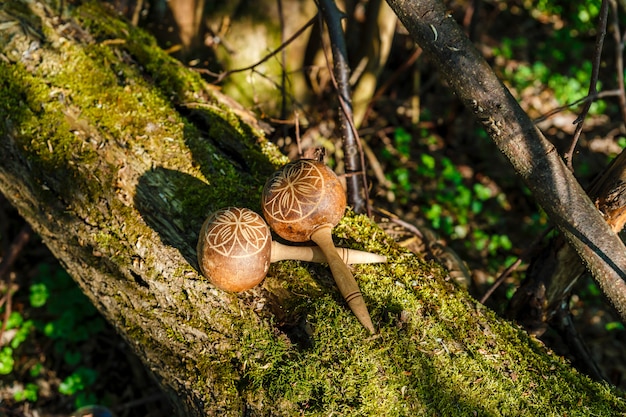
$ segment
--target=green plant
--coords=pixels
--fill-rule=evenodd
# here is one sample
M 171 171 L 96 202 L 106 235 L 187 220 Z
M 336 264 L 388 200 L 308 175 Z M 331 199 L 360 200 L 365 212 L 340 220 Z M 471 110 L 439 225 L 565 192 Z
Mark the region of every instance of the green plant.
M 33 327 L 33 322 L 30 320 L 25 320 L 23 316 L 19 312 L 13 311 L 9 316 L 6 325 L 5 331 L 9 331 L 13 330 L 11 339 L 8 345 L 3 347 L 0 351 L 0 375 L 6 375 L 12 373 L 15 361 L 13 357 L 15 351 L 27 338 Z
M 412 140 L 412 135 L 403 128 L 397 128 L 394 135 L 395 143 L 395 147 L 397 151 L 401 156 L 406 158 L 410 157 L 411 144 Z
M 554 21 L 554 28 L 544 28 L 547 35 L 541 38 L 529 48 L 529 37 L 525 34 L 519 37 L 503 37 L 499 45 L 492 50 L 494 57 L 500 57 L 508 63 L 515 62 L 515 65 L 506 65 L 503 69 L 503 78 L 519 93 L 531 87 L 541 90 L 550 89 L 559 106 L 563 106 L 577 101 L 586 96 L 589 87 L 592 64 L 590 60 L 581 60 L 580 56 L 591 58 L 591 53 L 585 50 L 588 38 L 594 34 L 599 12 L 599 2 L 590 0 L 570 2 L 551 0 L 544 0 L 537 2 L 524 2 L 524 6 L 532 17 L 538 21 L 538 27 Z M 606 109 L 606 102 L 597 100 L 591 105 L 590 115 L 603 113 Z M 601 83 L 596 87 L 601 91 Z M 557 68 L 566 68 L 563 72 Z
M 10 314 L 6 326 L 6 331 L 11 333 L 10 343 L 0 349 L 0 375 L 7 375 L 15 371 L 16 357 L 19 347 L 30 338 L 34 344 L 35 339 L 42 336 L 53 341 L 55 357 L 48 357 L 43 361 L 36 359 L 25 375 L 26 381 L 19 381 L 22 388 L 15 391 L 13 397 L 15 401 L 37 402 L 39 387 L 35 380 L 54 367 L 57 374 L 68 374 L 57 388 L 61 394 L 73 396 L 76 408 L 97 400 L 90 391 L 97 380 L 97 371 L 84 365 L 85 359 L 80 351 L 80 345 L 100 332 L 104 329 L 104 322 L 88 299 L 65 271 L 60 268 L 42 264 L 37 275 L 33 279 L 25 296 L 18 291 L 14 296 L 27 298 L 32 309 L 24 313 L 30 315 L 27 320 L 21 312 L 14 311 Z
M 459 167 L 455 161 L 445 156 L 436 147 L 442 143 L 433 132 L 426 129 L 418 129 L 409 135 L 405 129 L 399 127 L 394 130 L 393 140 L 388 142 L 385 151 L 380 153 L 381 160 L 385 165 L 389 187 L 387 191 L 391 203 L 411 207 L 416 216 L 426 221 L 469 265 L 471 269 L 479 269 L 486 273 L 487 280 L 494 280 L 504 267 L 515 261 L 513 237 L 519 239 L 519 227 L 512 233 L 506 228 L 510 221 L 506 213 L 513 210 L 511 199 L 503 189 L 512 188 L 516 194 L 523 190 L 510 178 L 490 177 L 496 170 L 490 168 L 490 172 L 474 172 Z M 523 234 L 533 235 L 545 227 L 546 217 L 544 213 L 529 213 L 521 219 Z M 473 133 L 480 146 L 489 146 L 489 139 L 483 129 L 478 129 Z M 410 158 L 401 157 L 397 145 L 408 146 L 403 152 L 410 152 Z
M 13 349 L 8 346 L 4 346 L 0 351 L 0 375 L 7 375 L 13 371 L 14 362 L 13 353 Z
M 37 384 L 31 383 L 27 383 L 22 389 L 18 390 L 14 393 L 14 400 L 19 402 L 20 401 L 28 401 L 33 402 L 37 401 L 39 388 Z
M 79 408 L 87 405 L 97 403 L 97 398 L 88 390 L 93 386 L 97 379 L 98 375 L 97 371 L 93 369 L 85 367 L 78 367 L 75 371 L 63 380 L 59 387 L 59 392 L 65 395 L 71 396 L 75 396 L 75 407 Z
M 563 19 L 574 35 L 579 32 L 588 32 L 595 28 L 597 18 L 600 11 L 600 2 L 593 0 L 582 0 L 574 2 L 563 0 L 547 0 L 531 1 L 527 0 L 522 3 L 534 18 L 538 18 L 542 16 L 554 16 L 559 19 Z
M 95 308 L 67 273 L 61 269 L 51 270 L 46 266 L 42 266 L 40 273 L 33 283 L 30 288 L 30 300 L 33 307 L 44 308 L 46 319 L 35 320 L 35 327 L 46 336 L 54 341 L 54 349 L 66 367 L 73 370 L 59 386 L 59 392 L 66 395 L 75 396 L 75 402 L 77 407 L 84 405 L 86 399 L 93 400 L 92 396 L 89 392 L 89 388 L 94 384 L 97 378 L 97 371 L 81 365 L 85 359 L 79 350 L 79 344 L 95 336 L 104 329 L 104 320 L 100 317 Z

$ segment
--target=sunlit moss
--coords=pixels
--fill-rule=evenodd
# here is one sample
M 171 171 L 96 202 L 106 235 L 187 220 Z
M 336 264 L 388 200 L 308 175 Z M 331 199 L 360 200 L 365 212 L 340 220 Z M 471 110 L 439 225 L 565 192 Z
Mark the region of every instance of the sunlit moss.
M 389 264 L 381 266 L 356 266 L 354 270 L 380 334 L 369 337 L 338 296 L 322 292 L 315 298 L 299 299 L 306 304 L 306 321 L 311 328 L 310 343 L 297 350 L 284 350 L 271 361 L 261 363 L 248 375 L 256 379 L 250 388 L 263 387 L 268 395 L 288 399 L 297 404 L 305 415 L 324 415 L 332 411 L 344 415 L 379 415 L 394 416 L 417 415 L 538 415 L 588 415 L 591 411 L 610 414 L 625 407 L 624 402 L 607 386 L 593 383 L 573 370 L 564 360 L 549 353 L 545 348 L 514 325 L 501 320 L 450 282 L 443 270 L 437 266 L 424 264 L 420 259 L 391 244 L 381 252 L 389 256 Z M 382 232 L 364 216 L 349 214 L 334 231 L 349 245 L 370 250 L 367 237 Z M 282 269 L 279 265 L 272 275 L 280 276 Z

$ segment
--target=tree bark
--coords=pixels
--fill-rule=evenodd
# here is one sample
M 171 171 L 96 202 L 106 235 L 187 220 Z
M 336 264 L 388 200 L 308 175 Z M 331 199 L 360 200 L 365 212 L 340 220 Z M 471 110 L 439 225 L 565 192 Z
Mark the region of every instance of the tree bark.
M 564 163 L 553 145 L 549 143 L 524 112 L 481 55 L 446 11 L 442 3 L 437 0 L 387 0 L 406 28 L 461 100 L 475 115 L 497 146 L 504 154 L 532 192 L 535 198 L 590 271 L 604 293 L 619 313 L 622 321 L 626 324 L 626 247 L 603 218 Z
M 333 232 L 337 245 L 378 252 L 388 257 L 388 264 L 355 266 L 354 271 L 379 333 L 370 338 L 341 299 L 327 267 L 287 261 L 275 264 L 261 287 L 235 295 L 217 290 L 197 273 L 195 245 L 202 222 L 210 211 L 229 205 L 246 206 L 259 212 L 260 189 L 270 173 L 286 161 L 265 138 L 253 116 L 163 53 L 151 38 L 90 1 L 61 15 L 42 2 L 12 1 L 0 5 L 0 191 L 18 208 L 107 320 L 115 326 L 169 394 L 178 415 L 389 415 L 562 415 L 576 410 L 585 415 L 613 415 L 626 412 L 625 400 L 610 387 L 590 381 L 516 327 L 500 319 L 455 287 L 441 269 L 402 250 L 367 217 L 348 214 Z

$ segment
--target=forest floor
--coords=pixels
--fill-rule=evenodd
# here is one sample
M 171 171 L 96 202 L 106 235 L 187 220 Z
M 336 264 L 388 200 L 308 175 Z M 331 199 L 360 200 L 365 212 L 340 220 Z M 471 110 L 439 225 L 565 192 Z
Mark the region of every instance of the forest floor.
M 548 228 L 548 222 L 510 166 L 473 119 L 420 60 L 406 72 L 395 74 L 414 48 L 404 35 L 398 35 L 382 78 L 396 76 L 396 80 L 377 101 L 360 134 L 372 153 L 369 158 L 373 205 L 396 214 L 404 221 L 434 230 L 467 265 L 471 273 L 468 284 L 471 293 L 479 300 L 503 270 L 532 246 L 536 238 Z M 6 271 L 0 262 L 0 311 L 4 313 L 0 349 L 22 330 L 23 340 L 14 350 L 12 372 L 0 376 L 0 416 L 66 416 L 88 403 L 104 404 L 117 416 L 170 416 L 172 411 L 156 383 L 112 327 L 108 326 L 80 295 L 56 260 L 5 199 L 0 197 L 0 255 L 3 262 L 12 257 L 11 248 L 17 248 L 14 261 Z M 489 7 L 481 10 L 482 28 L 475 34 L 484 54 L 509 85 L 525 110 L 536 119 L 568 101 L 585 95 L 588 86 L 579 81 L 577 95 L 559 88 L 559 83 L 574 85 L 581 72 L 590 73 L 582 62 L 591 58 L 595 37 L 585 36 L 562 40 L 557 29 L 568 24 L 549 14 L 532 15 L 521 9 L 500 10 Z M 610 383 L 626 391 L 626 331 L 589 276 L 577 282 L 570 304 L 574 323 L 594 359 Z M 608 102 L 589 116 L 575 155 L 575 173 L 585 187 L 622 148 L 623 124 L 616 102 Z M 579 106 L 540 120 L 537 124 L 562 154 L 569 147 Z M 503 315 L 509 299 L 523 278 L 527 265 L 524 261 L 487 300 L 487 305 Z M 331 101 L 319 103 L 310 119 L 321 121 L 308 129 L 331 130 L 336 115 Z M 542 339 L 547 346 L 579 366 L 579 361 L 555 331 L 548 331 Z M 553 56 L 555 47 L 565 54 L 576 49 L 576 58 Z M 612 88 L 613 78 L 605 73 L 604 87 Z M 415 84 L 415 76 L 421 79 L 416 91 L 404 88 Z M 454 16 L 463 22 L 464 11 L 458 7 Z M 605 68 L 612 68 L 613 60 L 608 52 Z M 52 280 L 57 283 L 52 292 L 46 289 Z M 7 360 L 5 352 L 0 350 L 0 363 Z M 291 151 L 288 143 L 283 140 L 285 152 Z M 72 314 L 59 309 L 58 301 Z

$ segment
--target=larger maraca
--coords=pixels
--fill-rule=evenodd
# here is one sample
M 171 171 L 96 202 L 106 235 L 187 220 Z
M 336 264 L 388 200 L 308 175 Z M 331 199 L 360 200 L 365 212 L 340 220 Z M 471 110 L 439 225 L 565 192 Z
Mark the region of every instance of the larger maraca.
M 277 234 L 285 239 L 295 242 L 313 241 L 321 248 L 327 259 L 338 288 L 359 321 L 372 333 L 376 332 L 360 289 L 348 267 L 337 254 L 332 238 L 331 229 L 342 219 L 346 206 L 345 192 L 336 174 L 323 163 L 313 160 L 302 159 L 288 164 L 269 178 L 265 185 L 262 195 L 262 205 L 263 213 L 269 225 Z

